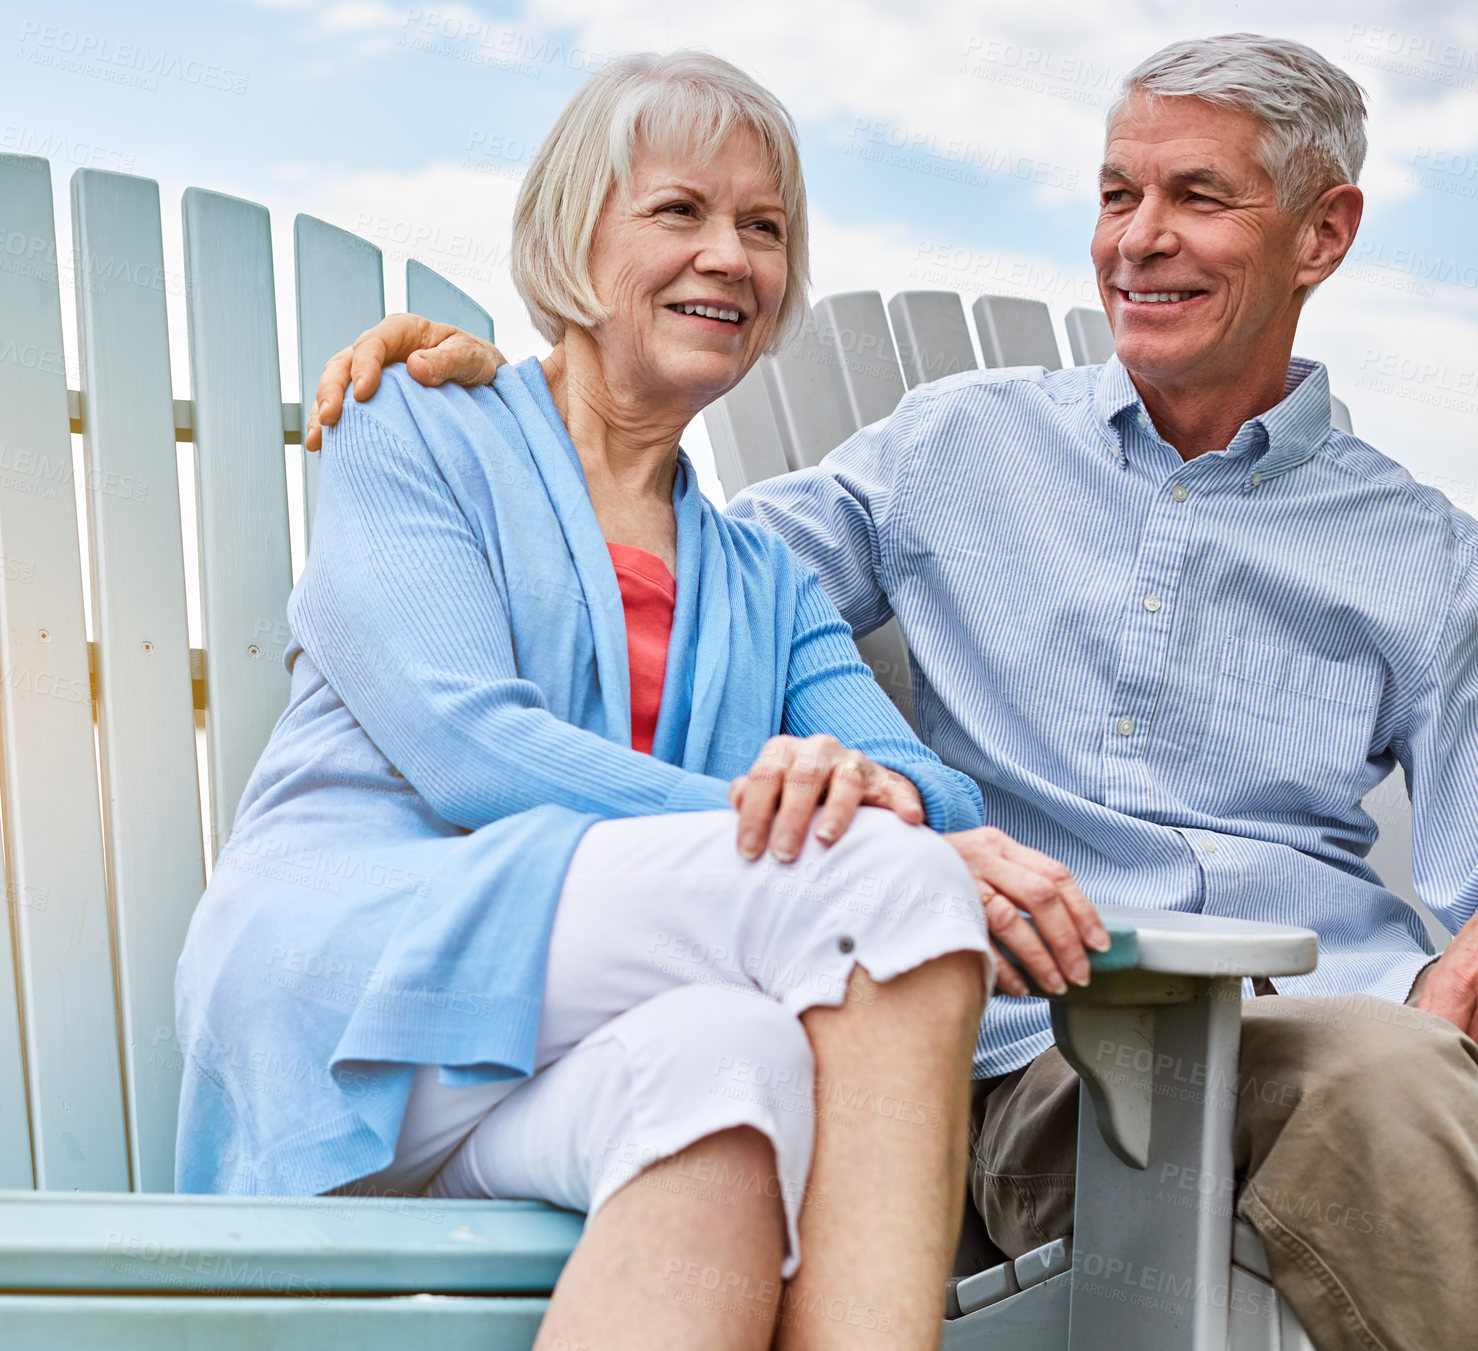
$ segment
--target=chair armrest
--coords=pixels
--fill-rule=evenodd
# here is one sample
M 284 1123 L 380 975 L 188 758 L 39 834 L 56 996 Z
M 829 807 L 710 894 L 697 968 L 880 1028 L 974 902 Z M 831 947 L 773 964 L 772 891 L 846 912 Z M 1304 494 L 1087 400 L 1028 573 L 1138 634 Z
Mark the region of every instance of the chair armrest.
M 1111 939 L 1108 951 L 1090 954 L 1090 984 L 1051 997 L 1053 1029 L 1058 1049 L 1079 1074 L 1093 1104 L 1102 1137 L 1117 1158 L 1139 1170 L 1148 1166 L 1155 1075 L 1168 1067 L 1163 1049 L 1157 1053 L 1155 1007 L 1190 1003 L 1209 996 L 1240 1000 L 1241 977 L 1301 974 L 1313 969 L 1317 960 L 1317 935 L 1307 929 L 1152 908 L 1105 906 L 1099 910 Z M 1210 1046 L 1197 1059 L 1201 1079 L 1236 1076 L 1236 1043 L 1228 1049 Z M 1033 993 L 1046 994 L 1032 984 Z
M 1095 973 L 1128 970 L 1196 977 L 1247 977 L 1303 974 L 1314 969 L 1317 959 L 1317 934 L 1307 929 L 1200 914 L 1143 907 L 1103 906 L 1098 911 L 1110 933 L 1111 947 L 1106 953 L 1090 953 L 1090 969 Z M 1091 997 L 1092 986 L 1072 993 Z

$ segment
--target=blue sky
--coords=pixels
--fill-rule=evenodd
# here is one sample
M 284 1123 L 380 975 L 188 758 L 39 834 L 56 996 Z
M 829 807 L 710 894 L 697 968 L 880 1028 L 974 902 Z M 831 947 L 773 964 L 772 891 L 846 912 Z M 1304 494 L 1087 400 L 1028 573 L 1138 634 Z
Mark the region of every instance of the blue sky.
M 1478 498 L 1478 9 L 1468 0 L 1406 0 L 1402 3 L 1175 3 L 1129 0 L 1108 8 L 1083 0 L 884 4 L 871 0 L 756 0 L 732 7 L 598 0 L 403 5 L 390 0 L 232 0 L 144 5 L 5 1 L 0 7 L 0 149 L 50 157 L 60 223 L 66 221 L 67 178 L 79 163 L 157 178 L 165 205 L 167 266 L 179 266 L 178 194 L 191 183 L 261 201 L 273 211 L 283 343 L 291 345 L 291 217 L 304 210 L 369 237 L 385 250 L 388 304 L 401 306 L 407 255 L 441 270 L 492 310 L 510 356 L 543 350 L 507 283 L 502 250 L 519 173 L 561 106 L 605 56 L 630 49 L 700 45 L 741 63 L 777 92 L 797 117 L 814 216 L 816 292 L 924 287 L 1039 296 L 1057 317 L 1093 296 L 1087 258 L 1103 112 L 1123 71 L 1168 40 L 1244 28 L 1300 38 L 1340 63 L 1367 87 L 1372 105 L 1367 215 L 1351 261 L 1309 304 L 1298 350 L 1325 361 L 1363 436 L 1474 511 Z M 177 394 L 187 393 L 182 312 L 174 299 Z M 295 395 L 292 351 L 285 353 L 285 398 Z

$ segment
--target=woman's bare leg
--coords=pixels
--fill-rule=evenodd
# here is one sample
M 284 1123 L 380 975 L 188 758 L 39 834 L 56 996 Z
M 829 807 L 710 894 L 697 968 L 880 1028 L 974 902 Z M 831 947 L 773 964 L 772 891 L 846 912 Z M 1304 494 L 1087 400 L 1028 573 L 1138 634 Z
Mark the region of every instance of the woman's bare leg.
M 905 1351 L 937 1347 L 942 1323 L 945 1289 L 958 1240 L 965 1192 L 970 1064 L 984 1001 L 983 961 L 979 952 L 957 952 L 938 958 L 880 985 L 855 968 L 843 1006 L 814 1008 L 802 1015 L 816 1060 L 816 1149 L 799 1221 L 801 1265 L 780 1307 L 776 1346 L 787 1351 L 872 1348 Z
M 591 1221 L 559 1279 L 535 1344 L 535 1351 L 754 1351 L 770 1347 L 781 1290 L 780 1271 L 786 1244 L 784 1216 L 777 1186 L 765 1185 L 775 1177 L 775 1152 L 765 1136 L 751 1127 L 736 1127 L 705 1137 L 677 1155 L 656 1162 L 615 1193 Z

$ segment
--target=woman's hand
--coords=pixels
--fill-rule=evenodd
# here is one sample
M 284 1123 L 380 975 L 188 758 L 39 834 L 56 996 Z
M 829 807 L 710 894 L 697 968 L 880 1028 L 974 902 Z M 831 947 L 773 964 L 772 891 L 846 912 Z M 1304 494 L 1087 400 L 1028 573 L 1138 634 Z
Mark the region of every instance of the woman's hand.
M 965 860 L 979 888 L 992 941 L 1014 953 L 1039 987 L 1052 993 L 1064 993 L 1068 981 L 1081 985 L 1088 983 L 1089 969 L 1086 947 L 1102 952 L 1110 946 L 1107 930 L 1065 865 L 1012 839 L 997 828 L 983 827 L 945 835 Z M 1009 961 L 999 963 L 998 984 L 1003 994 L 1018 996 L 1028 993 L 1025 980 Z
M 919 791 L 909 778 L 874 763 L 858 751 L 847 748 L 832 736 L 818 735 L 803 739 L 781 735 L 769 739 L 748 774 L 732 780 L 728 800 L 739 813 L 739 850 L 748 859 L 758 858 L 768 843 L 775 858 L 790 863 L 799 855 L 811 818 L 816 815 L 815 836 L 825 844 L 834 843 L 849 827 L 859 806 L 872 805 L 891 809 L 909 824 L 923 824 L 925 814 Z
M 305 450 L 316 451 L 321 448 L 321 427 L 335 425 L 341 413 L 344 394 L 352 379 L 357 402 L 369 399 L 377 389 L 381 371 L 387 365 L 404 361 L 412 377 L 422 384 L 434 388 L 449 381 L 466 386 L 491 384 L 498 368 L 507 362 L 497 347 L 462 330 L 408 313 L 388 316 L 329 360 L 319 381 L 304 437 Z

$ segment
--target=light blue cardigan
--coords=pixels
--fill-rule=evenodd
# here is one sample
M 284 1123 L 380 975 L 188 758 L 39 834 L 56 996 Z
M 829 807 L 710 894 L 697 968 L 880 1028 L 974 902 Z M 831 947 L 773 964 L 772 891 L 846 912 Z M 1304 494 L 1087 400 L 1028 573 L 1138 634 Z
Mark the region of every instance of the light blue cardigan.
M 631 751 L 625 626 L 620 592 L 575 453 L 536 360 L 501 369 L 492 388 L 426 390 L 392 366 L 371 403 L 352 403 L 325 440 L 311 556 L 290 601 L 292 695 L 241 801 L 233 830 L 192 923 L 177 974 L 177 1021 L 185 1061 L 176 1170 L 179 1190 L 279 1194 L 321 1193 L 390 1163 L 416 1064 L 439 1064 L 443 1082 L 467 1084 L 527 1075 L 532 1068 L 550 928 L 564 873 L 584 829 L 599 819 L 726 807 L 727 781 L 746 771 L 770 734 L 827 732 L 914 779 L 936 830 L 968 828 L 982 819 L 978 789 L 918 742 L 859 660 L 848 629 L 812 574 L 763 528 L 723 518 L 702 497 L 685 456 L 673 491 L 678 533 L 677 600 L 653 756 Z

